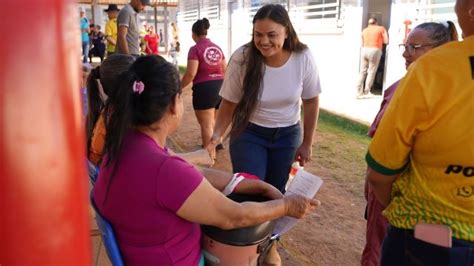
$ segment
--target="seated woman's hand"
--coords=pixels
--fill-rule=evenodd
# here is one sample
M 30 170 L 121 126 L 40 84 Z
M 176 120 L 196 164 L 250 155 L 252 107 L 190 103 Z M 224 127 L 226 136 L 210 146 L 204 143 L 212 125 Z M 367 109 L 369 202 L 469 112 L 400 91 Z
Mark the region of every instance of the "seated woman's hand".
M 320 202 L 318 200 L 312 199 L 307 198 L 299 195 L 289 195 L 284 198 L 287 214 L 287 216 L 290 216 L 298 219 L 302 218 L 308 214 L 316 209 L 316 207 L 320 206 Z

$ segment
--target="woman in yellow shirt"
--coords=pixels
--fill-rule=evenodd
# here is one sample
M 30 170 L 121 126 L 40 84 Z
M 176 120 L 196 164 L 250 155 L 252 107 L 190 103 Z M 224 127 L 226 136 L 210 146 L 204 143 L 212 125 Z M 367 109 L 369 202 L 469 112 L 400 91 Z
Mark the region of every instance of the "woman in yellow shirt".
M 461 42 L 453 42 L 432 50 L 412 64 L 394 95 L 371 143 L 366 158 L 369 166 L 368 179 L 379 202 L 386 207 L 383 213 L 390 225 L 383 244 L 381 265 L 474 265 L 474 128 L 472 123 L 474 91 L 474 0 L 457 0 L 455 9 L 465 40 Z
M 448 42 L 458 40 L 458 36 L 455 24 L 450 21 L 441 23 L 431 22 L 422 23 L 418 25 L 411 31 L 404 44 L 400 44 L 404 51 L 403 56 L 405 60 L 407 68 L 418 59 L 431 50 Z M 366 240 L 366 244 L 363 251 L 361 262 L 362 266 L 375 265 L 380 265 L 380 251 L 386 232 L 388 225 L 386 218 L 381 214 L 384 208 L 377 200 L 372 189 L 366 181 L 365 188 L 365 196 L 367 201 L 366 216 L 367 221 Z M 384 91 L 383 100 L 380 109 L 369 130 L 368 135 L 373 138 L 385 111 L 389 105 L 391 99 L 398 87 L 400 80 L 398 80 Z

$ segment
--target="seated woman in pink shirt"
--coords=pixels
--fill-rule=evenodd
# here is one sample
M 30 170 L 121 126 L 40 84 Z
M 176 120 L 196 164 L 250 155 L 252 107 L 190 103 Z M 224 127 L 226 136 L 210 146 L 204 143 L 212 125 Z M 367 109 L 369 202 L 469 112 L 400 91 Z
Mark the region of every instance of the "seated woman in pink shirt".
M 405 44 L 399 44 L 403 51 L 403 56 L 405 60 L 406 69 L 415 61 L 423 55 L 432 49 L 448 42 L 458 40 L 458 35 L 454 23 L 450 21 L 443 23 L 428 22 L 418 25 L 408 36 Z M 376 199 L 372 188 L 366 181 L 365 191 L 367 202 L 367 221 L 366 244 L 362 254 L 362 266 L 375 265 L 380 265 L 380 257 L 382 242 L 385 236 L 388 223 L 384 216 L 381 215 L 384 208 Z M 400 80 L 398 80 L 387 89 L 385 90 L 383 99 L 380 109 L 369 130 L 368 136 L 373 137 L 388 105 L 399 84 Z
M 207 33 L 210 26 L 209 21 L 205 18 L 196 21 L 192 27 L 192 38 L 196 44 L 190 48 L 188 55 L 187 68 L 182 80 L 183 89 L 191 83 L 193 84 L 193 106 L 196 116 L 201 128 L 202 146 L 207 147 L 212 135 L 216 117 L 217 110 L 219 109 L 221 98 L 219 94 L 224 78 L 224 74 L 226 67 L 226 63 L 224 55 L 220 47 L 207 38 Z
M 148 56 L 138 58 L 128 71 L 122 74 L 121 87 L 110 94 L 107 104 L 114 107 L 112 112 L 106 107 L 106 117 L 110 117 L 106 123 L 107 133 L 105 144 L 105 155 L 93 196 L 99 211 L 112 223 L 126 265 L 198 265 L 201 260 L 200 238 L 201 234 L 199 224 L 205 224 L 227 229 L 252 226 L 273 219 L 284 216 L 300 218 L 314 209 L 320 202 L 299 196 L 284 197 L 273 187 L 261 181 L 253 179 L 245 179 L 235 187 L 230 185 L 234 179 L 233 175 L 210 169 L 198 170 L 179 157 L 169 154 L 165 144 L 166 138 L 178 128 L 183 115 L 183 106 L 178 72 L 174 66 L 160 56 Z M 233 188 L 240 193 L 258 193 L 275 200 L 260 203 L 252 202 L 237 203 L 226 198 L 221 191 L 228 191 Z

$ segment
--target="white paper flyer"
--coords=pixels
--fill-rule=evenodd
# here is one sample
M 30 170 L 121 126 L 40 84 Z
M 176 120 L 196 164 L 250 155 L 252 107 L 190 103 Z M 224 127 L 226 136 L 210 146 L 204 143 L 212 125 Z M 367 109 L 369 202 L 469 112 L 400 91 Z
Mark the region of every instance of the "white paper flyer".
M 306 171 L 300 168 L 291 182 L 288 187 L 285 194 L 287 196 L 296 194 L 304 196 L 308 198 L 313 198 L 316 194 L 324 181 L 321 178 Z M 282 235 L 288 231 L 297 223 L 298 219 L 291 217 L 286 216 L 279 219 L 277 219 L 275 223 L 274 234 Z

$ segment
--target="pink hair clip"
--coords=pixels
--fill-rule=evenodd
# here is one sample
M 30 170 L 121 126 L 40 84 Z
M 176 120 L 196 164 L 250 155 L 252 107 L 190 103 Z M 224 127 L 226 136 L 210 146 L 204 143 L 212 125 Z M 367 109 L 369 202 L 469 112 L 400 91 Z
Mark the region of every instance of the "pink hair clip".
M 143 82 L 141 81 L 134 81 L 133 87 L 133 91 L 136 93 L 141 94 L 144 90 L 145 86 Z

